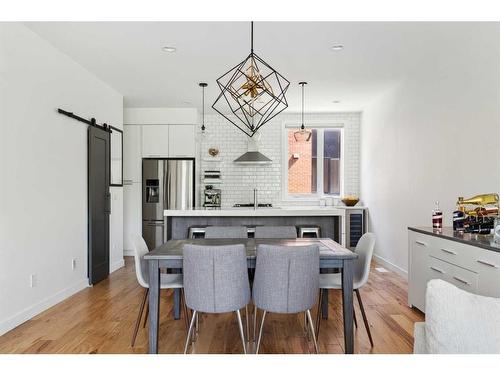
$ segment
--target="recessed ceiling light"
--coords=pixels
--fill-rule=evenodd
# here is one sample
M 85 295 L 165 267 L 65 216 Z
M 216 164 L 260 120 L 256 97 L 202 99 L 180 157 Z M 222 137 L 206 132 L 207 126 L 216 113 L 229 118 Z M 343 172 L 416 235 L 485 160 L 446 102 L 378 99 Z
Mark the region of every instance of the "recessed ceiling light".
M 343 49 L 344 47 L 344 45 L 340 44 L 336 44 L 334 45 L 330 48 L 334 51 L 339 51 Z
M 161 49 L 165 52 L 173 53 L 177 51 L 177 48 L 172 46 L 166 46 Z
M 340 102 L 340 100 L 333 100 L 332 103 L 335 104 L 339 104 Z

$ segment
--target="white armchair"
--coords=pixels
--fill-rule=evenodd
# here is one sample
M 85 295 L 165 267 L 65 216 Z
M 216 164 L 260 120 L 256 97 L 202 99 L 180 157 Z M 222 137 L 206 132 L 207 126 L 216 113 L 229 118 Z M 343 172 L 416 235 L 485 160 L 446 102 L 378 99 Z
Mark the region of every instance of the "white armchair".
M 416 323 L 414 329 L 414 354 L 478 354 L 495 353 L 500 354 L 500 299 L 476 295 L 462 290 L 442 280 L 432 280 L 427 283 L 426 300 L 426 323 Z

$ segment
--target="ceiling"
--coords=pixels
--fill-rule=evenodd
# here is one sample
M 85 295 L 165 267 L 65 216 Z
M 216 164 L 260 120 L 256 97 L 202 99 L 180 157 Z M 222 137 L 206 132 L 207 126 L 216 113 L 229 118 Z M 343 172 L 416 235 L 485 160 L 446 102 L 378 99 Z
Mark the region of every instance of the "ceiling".
M 472 32 L 477 27 L 472 23 L 430 23 L 288 22 L 256 22 L 255 26 L 254 43 L 255 52 L 291 82 L 287 97 L 290 111 L 300 111 L 300 92 L 299 81 L 306 81 L 306 112 L 323 112 L 361 110 L 377 94 L 396 84 L 408 75 L 426 65 L 430 57 L 446 52 L 446 46 L 464 42 L 474 37 Z M 125 107 L 201 107 L 201 93 L 198 82 L 207 82 L 207 109 L 219 94 L 214 80 L 247 57 L 250 49 L 250 23 L 236 22 L 33 22 L 26 25 L 123 95 Z M 162 51 L 162 46 L 175 46 L 178 52 L 168 53 Z M 337 43 L 345 46 L 341 51 L 333 51 L 331 47 Z

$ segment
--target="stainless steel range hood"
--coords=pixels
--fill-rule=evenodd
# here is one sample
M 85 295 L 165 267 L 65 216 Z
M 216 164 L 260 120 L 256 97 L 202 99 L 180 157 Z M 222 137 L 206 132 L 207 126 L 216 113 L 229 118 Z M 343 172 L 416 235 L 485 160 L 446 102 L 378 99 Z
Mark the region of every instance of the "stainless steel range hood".
M 234 163 L 241 164 L 269 164 L 273 161 L 258 151 L 257 143 L 260 138 L 260 136 L 255 139 L 255 134 L 254 137 L 248 139 L 248 151 L 236 159 L 235 158 Z

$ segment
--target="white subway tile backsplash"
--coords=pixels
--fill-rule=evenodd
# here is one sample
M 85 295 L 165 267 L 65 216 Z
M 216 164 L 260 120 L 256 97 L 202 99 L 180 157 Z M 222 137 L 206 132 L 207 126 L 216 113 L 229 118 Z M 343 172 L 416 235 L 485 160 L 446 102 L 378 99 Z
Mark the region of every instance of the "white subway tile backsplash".
M 209 114 L 204 117 L 207 133 L 204 137 L 197 136 L 201 141 L 200 151 L 201 171 L 207 170 L 220 169 L 223 182 L 221 186 L 223 207 L 230 207 L 237 203 L 253 202 L 253 189 L 257 188 L 259 192 L 259 201 L 263 203 L 271 203 L 276 206 L 284 205 L 282 198 L 282 154 L 282 135 L 283 123 L 300 123 L 300 114 L 282 114 L 262 127 L 260 131 L 259 151 L 271 159 L 273 164 L 258 166 L 245 166 L 234 164 L 232 161 L 247 151 L 247 136 L 221 116 L 217 114 Z M 351 113 L 335 113 L 307 114 L 308 123 L 312 124 L 316 121 L 321 123 L 344 124 L 344 194 L 354 194 L 359 195 L 359 181 L 360 161 L 359 154 L 361 113 L 353 112 Z M 209 162 L 203 159 L 210 158 L 207 150 L 212 147 L 219 148 L 220 162 Z M 204 188 L 199 180 L 200 192 L 200 197 Z

